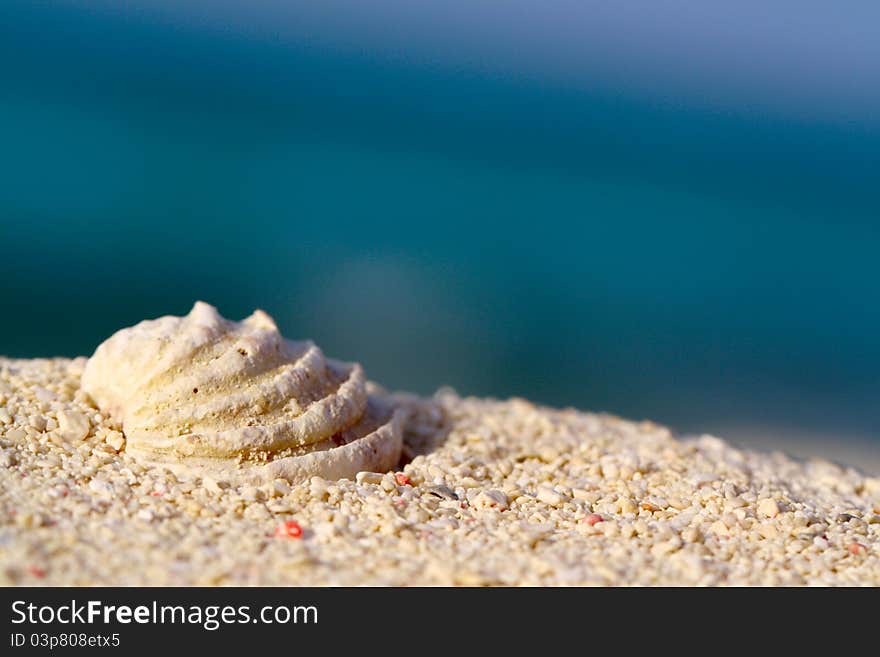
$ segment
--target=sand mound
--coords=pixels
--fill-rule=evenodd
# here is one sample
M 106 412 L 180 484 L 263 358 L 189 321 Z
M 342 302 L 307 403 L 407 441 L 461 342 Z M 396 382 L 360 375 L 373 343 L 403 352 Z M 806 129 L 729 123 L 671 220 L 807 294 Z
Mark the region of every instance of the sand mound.
M 0 584 L 210 585 L 215 584 L 417 584 L 510 585 L 661 584 L 668 585 L 779 584 L 880 585 L 880 480 L 822 461 L 796 462 L 783 456 L 740 451 L 713 437 L 681 442 L 660 426 L 570 410 L 542 409 L 523 400 L 495 401 L 440 394 L 432 400 L 401 398 L 412 414 L 405 431 L 404 464 L 390 473 L 359 473 L 355 480 L 328 481 L 317 477 L 296 486 L 280 479 L 256 485 L 173 472 L 135 460 L 125 453 L 122 433 L 78 387 L 85 359 L 0 360 Z

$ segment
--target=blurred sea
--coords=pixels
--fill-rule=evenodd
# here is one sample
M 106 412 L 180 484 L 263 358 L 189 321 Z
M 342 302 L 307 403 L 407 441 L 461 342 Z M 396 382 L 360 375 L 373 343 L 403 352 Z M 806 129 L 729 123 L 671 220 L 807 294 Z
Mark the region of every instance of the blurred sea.
M 10 2 L 0 7 L 0 353 L 20 357 L 87 354 L 114 330 L 148 317 L 186 312 L 196 298 L 212 302 L 228 317 L 239 318 L 260 306 L 276 317 L 286 336 L 314 338 L 330 355 L 363 361 L 370 376 L 389 387 L 427 393 L 446 383 L 467 394 L 510 396 L 655 420 L 687 432 L 714 432 L 746 442 L 802 434 L 811 449 L 833 457 L 844 442 L 854 457 L 880 458 L 880 259 L 878 255 L 880 164 L 879 64 L 859 70 L 846 87 L 828 77 L 839 102 L 820 94 L 826 67 L 805 87 L 826 100 L 811 108 L 773 84 L 723 97 L 700 94 L 699 78 L 687 91 L 660 93 L 636 82 L 656 80 L 651 68 L 608 69 L 577 80 L 537 65 L 520 71 L 475 56 L 470 65 L 440 55 L 457 44 L 437 34 L 431 51 L 358 42 L 315 17 L 299 32 L 264 26 L 197 19 L 143 4 Z M 730 72 L 731 89 L 757 65 L 742 52 L 743 69 Z

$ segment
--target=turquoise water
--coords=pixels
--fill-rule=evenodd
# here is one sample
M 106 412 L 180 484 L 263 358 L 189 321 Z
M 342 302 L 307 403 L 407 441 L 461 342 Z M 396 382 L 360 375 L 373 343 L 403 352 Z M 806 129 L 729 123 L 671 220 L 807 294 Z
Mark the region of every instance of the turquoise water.
M 331 354 L 364 362 L 370 375 L 391 387 L 428 392 L 444 383 L 473 394 L 512 395 L 660 420 L 687 431 L 737 423 L 875 436 L 880 415 L 880 267 L 877 258 L 880 119 L 841 120 L 780 113 L 746 101 L 722 111 L 692 99 L 676 103 L 616 90 L 612 81 L 592 86 L 379 56 L 368 50 L 342 52 L 306 41 L 262 40 L 128 16 L 9 3 L 0 26 L 3 85 L 0 91 L 0 214 L 2 225 L 0 353 L 16 356 L 87 354 L 112 331 L 146 317 L 184 313 L 196 298 L 216 304 L 225 316 L 241 317 L 259 305 L 275 316 L 288 336 L 313 338 Z

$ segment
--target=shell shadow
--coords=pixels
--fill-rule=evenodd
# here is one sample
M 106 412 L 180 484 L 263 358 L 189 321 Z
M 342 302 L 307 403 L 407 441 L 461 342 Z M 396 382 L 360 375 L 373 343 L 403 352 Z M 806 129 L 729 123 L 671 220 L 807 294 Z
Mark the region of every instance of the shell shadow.
M 403 430 L 403 447 L 398 467 L 401 468 L 420 455 L 426 455 L 442 447 L 448 437 L 452 427 L 452 420 L 447 409 L 436 399 L 419 397 L 408 394 L 396 394 L 392 396 L 396 405 L 404 411 Z

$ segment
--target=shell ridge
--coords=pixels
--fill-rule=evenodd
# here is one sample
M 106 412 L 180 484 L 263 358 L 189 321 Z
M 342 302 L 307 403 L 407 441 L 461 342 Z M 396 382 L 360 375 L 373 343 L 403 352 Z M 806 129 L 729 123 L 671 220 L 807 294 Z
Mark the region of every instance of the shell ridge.
M 353 367 L 351 378 L 341 385 L 336 394 L 325 397 L 309 406 L 304 413 L 290 420 L 264 425 L 236 428 L 214 433 L 186 434 L 182 436 L 163 436 L 152 431 L 138 431 L 127 438 L 133 443 L 160 452 L 170 452 L 184 450 L 186 454 L 208 456 L 237 455 L 260 452 L 278 452 L 288 448 L 312 444 L 328 438 L 352 425 L 354 421 L 363 416 L 367 402 L 362 368 Z
M 270 415 L 292 400 L 296 402 L 297 414 L 304 412 L 302 400 L 318 391 L 312 388 L 322 383 L 320 377 L 308 376 L 308 371 L 324 367 L 324 359 L 318 347 L 312 346 L 293 363 L 282 363 L 274 369 L 262 372 L 247 386 L 243 387 L 232 382 L 227 386 L 219 386 L 215 380 L 198 379 L 186 379 L 179 383 L 169 394 L 175 403 L 169 402 L 168 406 L 151 417 L 151 424 L 158 424 L 185 421 L 198 422 L 205 421 L 208 416 L 240 412 L 251 407 L 253 402 L 250 397 L 255 394 L 261 400 L 264 415 Z M 139 417 L 150 406 L 142 404 L 132 413 Z

